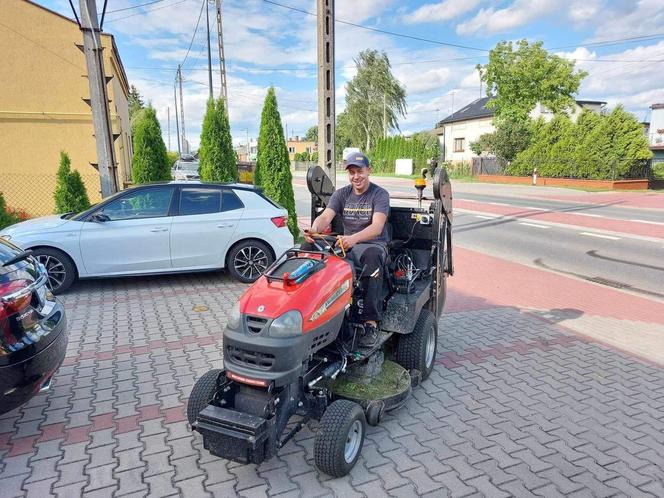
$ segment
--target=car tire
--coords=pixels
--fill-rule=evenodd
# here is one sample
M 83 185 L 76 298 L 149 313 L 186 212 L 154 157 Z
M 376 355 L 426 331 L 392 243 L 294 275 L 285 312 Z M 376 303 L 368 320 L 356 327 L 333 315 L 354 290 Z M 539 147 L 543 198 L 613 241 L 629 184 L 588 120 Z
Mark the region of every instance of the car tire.
M 44 247 L 37 248 L 32 251 L 34 257 L 45 267 L 48 274 L 48 286 L 53 294 L 61 294 L 67 291 L 77 278 L 77 273 L 76 268 L 71 258 L 63 252 L 57 249 Z
M 227 268 L 229 273 L 236 279 L 244 283 L 254 283 L 274 261 L 271 250 L 265 243 L 257 240 L 247 240 L 239 243 L 232 248 L 227 257 Z
M 438 331 L 435 316 L 429 309 L 423 308 L 420 314 L 413 330 L 410 334 L 400 335 L 398 339 L 397 350 L 397 363 L 408 370 L 418 370 L 421 374 L 421 380 L 427 379 L 431 373 L 435 363 Z
M 360 456 L 366 431 L 366 421 L 364 413 L 359 404 L 348 400 L 337 400 L 330 405 L 324 413 L 314 440 L 314 458 L 316 466 L 319 470 L 333 477 L 341 477 L 347 475 L 352 469 Z
M 187 405 L 187 418 L 190 425 L 193 425 L 201 411 L 209 404 L 217 390 L 219 377 L 223 370 L 219 369 L 214 369 L 207 372 L 197 380 L 192 389 Z

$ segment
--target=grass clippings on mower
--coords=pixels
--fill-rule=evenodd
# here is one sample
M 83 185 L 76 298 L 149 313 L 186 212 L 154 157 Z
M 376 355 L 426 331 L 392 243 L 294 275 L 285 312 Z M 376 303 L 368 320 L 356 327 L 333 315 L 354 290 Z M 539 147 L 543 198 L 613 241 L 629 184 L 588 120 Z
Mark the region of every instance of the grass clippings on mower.
M 410 385 L 411 381 L 410 376 L 406 370 L 396 363 L 386 360 L 383 364 L 380 374 L 369 384 L 365 384 L 354 382 L 346 377 L 340 377 L 330 384 L 330 390 L 339 396 L 357 400 L 377 400 L 393 396 L 404 392 Z

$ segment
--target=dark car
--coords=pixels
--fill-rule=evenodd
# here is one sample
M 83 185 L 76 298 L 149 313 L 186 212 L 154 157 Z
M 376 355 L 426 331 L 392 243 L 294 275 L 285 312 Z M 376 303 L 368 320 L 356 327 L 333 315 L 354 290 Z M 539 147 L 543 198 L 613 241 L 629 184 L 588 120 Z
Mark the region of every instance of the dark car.
M 45 268 L 27 251 L 23 251 L 0 236 L 0 414 L 13 410 L 26 402 L 38 393 L 49 388 L 53 376 L 62 363 L 66 352 L 67 342 L 66 318 L 63 306 L 48 289 L 47 284 L 48 277 Z

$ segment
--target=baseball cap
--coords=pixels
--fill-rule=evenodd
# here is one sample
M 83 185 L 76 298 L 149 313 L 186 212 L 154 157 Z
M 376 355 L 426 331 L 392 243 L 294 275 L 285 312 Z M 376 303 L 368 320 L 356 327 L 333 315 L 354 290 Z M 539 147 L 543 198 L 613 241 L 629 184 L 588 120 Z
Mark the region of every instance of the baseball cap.
M 370 165 L 369 160 L 363 153 L 359 152 L 353 152 L 348 154 L 344 160 L 344 166 L 347 170 L 350 166 L 365 167 L 369 167 Z

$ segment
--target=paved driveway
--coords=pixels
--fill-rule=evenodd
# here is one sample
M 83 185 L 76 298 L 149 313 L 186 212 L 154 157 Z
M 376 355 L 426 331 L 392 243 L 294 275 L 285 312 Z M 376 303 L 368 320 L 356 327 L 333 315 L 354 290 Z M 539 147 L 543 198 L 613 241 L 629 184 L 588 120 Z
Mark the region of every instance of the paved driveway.
M 562 327 L 515 308 L 504 307 L 449 313 L 441 320 L 438 364 L 430 379 L 417 389 L 405 407 L 387 416 L 382 426 L 370 429 L 360 461 L 349 477 L 333 480 L 318 474 L 312 463 L 313 432 L 305 429 L 273 459 L 259 466 L 235 464 L 210 456 L 185 422 L 184 406 L 195 379 L 211 368 L 221 366 L 221 332 L 229 309 L 244 288 L 222 273 L 82 282 L 64 297 L 71 326 L 69 354 L 48 395 L 41 395 L 20 410 L 0 417 L 0 494 L 4 496 L 188 496 L 413 496 L 417 495 L 552 496 L 664 496 L 664 372 L 657 367 L 571 335 Z

